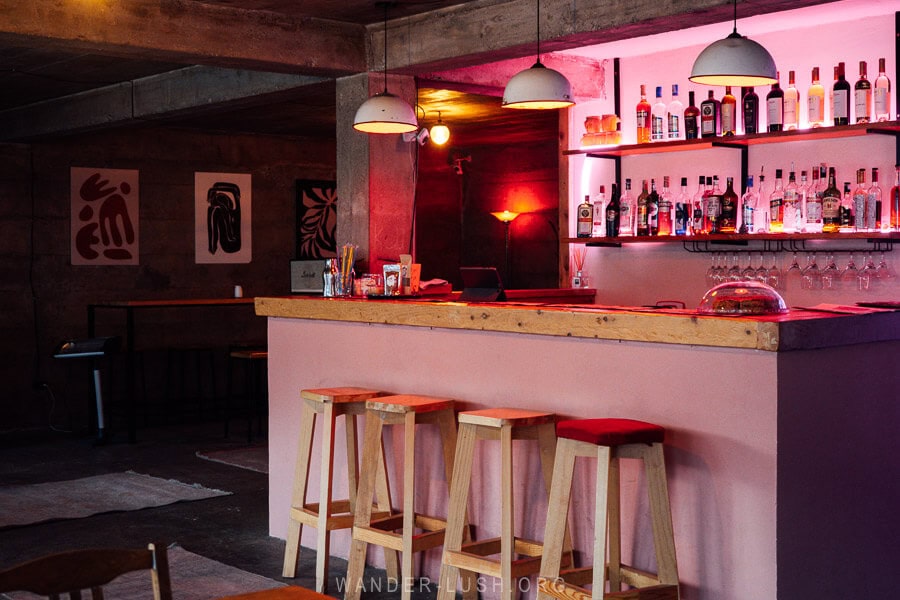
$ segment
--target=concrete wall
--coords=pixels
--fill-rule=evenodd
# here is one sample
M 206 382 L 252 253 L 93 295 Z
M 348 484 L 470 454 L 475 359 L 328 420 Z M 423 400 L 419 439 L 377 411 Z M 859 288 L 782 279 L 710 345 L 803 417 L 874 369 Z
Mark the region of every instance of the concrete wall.
M 289 294 L 289 262 L 295 252 L 295 180 L 335 178 L 335 140 L 233 136 L 144 128 L 134 130 L 86 135 L 30 145 L 0 145 L 0 340 L 4 384 L 0 399 L 0 430 L 86 427 L 90 392 L 88 366 L 81 361 L 61 361 L 50 358 L 56 344 L 65 338 L 87 335 L 86 304 L 99 301 L 139 299 L 230 297 L 235 283 L 243 286 L 245 296 Z M 71 266 L 69 251 L 69 190 L 71 166 L 137 169 L 140 173 L 140 264 L 136 266 Z M 200 265 L 194 263 L 194 173 L 198 171 L 251 173 L 253 197 L 253 254 L 250 264 Z M 165 355 L 152 351 L 177 342 L 225 348 L 229 343 L 265 341 L 265 322 L 253 316 L 251 308 L 215 310 L 143 311 L 137 315 L 140 346 L 147 349 L 145 376 L 150 397 L 164 387 Z M 120 314 L 98 319 L 98 335 L 121 333 L 125 326 Z M 223 367 L 219 376 L 219 393 L 223 392 Z M 224 350 L 218 360 L 224 368 Z

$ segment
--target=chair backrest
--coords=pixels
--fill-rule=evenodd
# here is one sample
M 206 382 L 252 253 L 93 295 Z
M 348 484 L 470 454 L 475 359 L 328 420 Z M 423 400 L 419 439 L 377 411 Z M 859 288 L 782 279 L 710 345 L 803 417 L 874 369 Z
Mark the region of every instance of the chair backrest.
M 81 600 L 83 591 L 90 591 L 90 597 L 94 600 L 103 600 L 103 586 L 123 574 L 144 570 L 150 571 L 154 600 L 172 600 L 172 595 L 166 547 L 149 544 L 147 549 L 82 549 L 53 554 L 27 561 L 0 571 L 0 593 L 24 591 L 57 600 L 66 595 L 72 600 Z

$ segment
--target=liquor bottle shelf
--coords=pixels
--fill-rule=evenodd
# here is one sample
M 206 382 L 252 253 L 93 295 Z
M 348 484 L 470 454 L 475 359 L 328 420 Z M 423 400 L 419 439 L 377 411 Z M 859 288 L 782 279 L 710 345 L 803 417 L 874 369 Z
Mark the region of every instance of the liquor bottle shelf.
M 763 251 L 805 251 L 807 241 L 863 241 L 872 246 L 871 250 L 892 251 L 895 242 L 900 242 L 900 230 L 890 232 L 849 232 L 827 233 L 768 233 L 746 234 L 704 234 L 685 236 L 632 236 L 610 237 L 585 237 L 563 238 L 559 241 L 565 244 L 582 244 L 592 247 L 619 247 L 632 244 L 683 244 L 686 250 L 693 252 L 705 252 L 722 251 L 712 246 L 745 246 L 752 242 L 763 242 Z
M 599 147 L 588 147 L 564 151 L 564 155 L 584 155 L 595 158 L 610 158 L 648 154 L 703 150 L 717 147 L 728 148 L 743 148 L 755 145 L 811 140 L 841 139 L 876 134 L 900 136 L 900 120 L 883 122 L 824 127 L 800 130 L 686 140 L 681 140 Z

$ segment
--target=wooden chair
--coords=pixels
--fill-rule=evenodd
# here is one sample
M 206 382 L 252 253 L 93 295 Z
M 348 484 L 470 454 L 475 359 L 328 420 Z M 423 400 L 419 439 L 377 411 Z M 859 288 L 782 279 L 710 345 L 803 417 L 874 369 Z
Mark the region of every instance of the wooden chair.
M 144 570 L 150 571 L 154 600 L 172 600 L 172 593 L 166 548 L 151 544 L 145 549 L 86 549 L 63 552 L 40 557 L 5 569 L 0 570 L 0 593 L 23 591 L 47 597 L 51 600 L 59 600 L 67 595 L 70 600 L 81 600 L 83 592 L 89 591 L 89 597 L 95 600 L 103 600 L 103 587 L 114 579 L 127 573 Z

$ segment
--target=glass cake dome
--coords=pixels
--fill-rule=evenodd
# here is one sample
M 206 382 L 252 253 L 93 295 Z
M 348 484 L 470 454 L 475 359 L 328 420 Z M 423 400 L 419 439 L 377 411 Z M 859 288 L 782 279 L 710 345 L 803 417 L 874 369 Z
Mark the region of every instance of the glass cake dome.
M 717 285 L 706 292 L 699 305 L 698 312 L 702 314 L 741 315 L 767 315 L 788 313 L 789 309 L 780 294 L 772 287 L 766 284 L 754 281 L 734 281 Z

